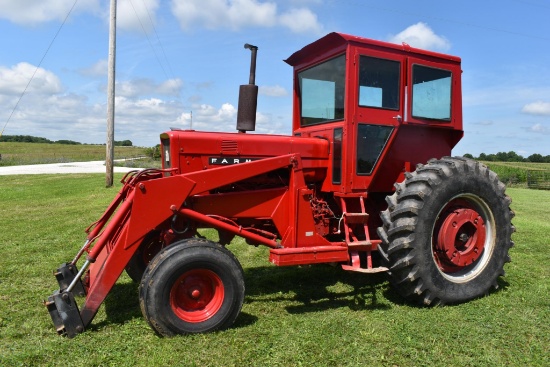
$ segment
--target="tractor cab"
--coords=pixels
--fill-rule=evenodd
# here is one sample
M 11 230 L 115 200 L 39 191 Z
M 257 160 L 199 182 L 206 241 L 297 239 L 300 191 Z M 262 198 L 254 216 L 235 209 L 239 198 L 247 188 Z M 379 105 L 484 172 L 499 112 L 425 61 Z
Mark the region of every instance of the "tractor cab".
M 450 155 L 452 149 L 462 136 L 461 73 L 460 58 L 413 48 L 406 44 L 397 45 L 339 33 L 330 33 L 293 54 L 285 61 L 294 68 L 293 132 L 295 136 L 320 138 L 330 141 L 330 164 L 322 190 L 342 193 L 365 192 L 390 192 L 394 182 L 402 180 L 404 171 L 409 171 L 418 163 L 425 162 L 432 157 Z

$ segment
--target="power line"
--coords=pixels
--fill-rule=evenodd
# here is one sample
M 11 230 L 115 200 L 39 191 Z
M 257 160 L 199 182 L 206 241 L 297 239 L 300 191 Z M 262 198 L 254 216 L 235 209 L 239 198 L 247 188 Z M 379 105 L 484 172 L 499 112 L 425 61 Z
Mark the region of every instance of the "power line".
M 163 54 L 165 60 L 168 66 L 169 71 L 173 78 L 174 78 L 175 75 L 172 69 L 171 65 L 167 56 L 164 48 L 153 21 L 148 8 L 145 2 L 145 0 L 142 0 L 144 6 L 146 10 L 151 24 L 157 40 L 159 44 L 161 50 Z
M 67 14 L 54 36 L 42 57 L 26 86 L 18 99 L 7 120 L 3 128 L 0 132 L 0 137 L 1 137 L 12 117 L 19 104 L 22 99 L 35 76 L 38 70 L 42 64 L 45 58 L 52 46 L 69 17 L 76 5 L 79 0 L 75 0 L 73 4 Z
M 147 5 L 144 0 L 142 0 L 143 5 L 146 11 L 152 28 L 156 37 L 159 46 L 169 71 L 172 79 L 176 80 L 176 78 L 164 48 L 161 40 L 159 36 Z M 132 0 L 130 0 L 131 5 L 143 31 L 154 54 L 156 59 L 164 74 L 167 80 L 171 78 L 167 75 L 166 71 L 148 34 L 137 12 Z M 177 95 L 180 100 L 182 107 L 184 104 L 181 94 L 177 92 Z
M 140 18 L 134 5 L 132 0 L 130 0 L 130 3 L 133 9 L 137 19 L 138 20 L 143 31 L 151 48 L 152 49 L 156 59 L 159 64 L 166 78 L 169 79 L 169 77 L 166 72 L 166 71 L 159 58 L 156 51 L 142 22 Z

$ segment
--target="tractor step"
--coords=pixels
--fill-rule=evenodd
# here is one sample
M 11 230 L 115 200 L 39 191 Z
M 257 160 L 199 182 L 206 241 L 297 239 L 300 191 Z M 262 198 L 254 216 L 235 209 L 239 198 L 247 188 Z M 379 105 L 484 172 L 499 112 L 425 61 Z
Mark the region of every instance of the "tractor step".
M 347 224 L 365 224 L 367 223 L 369 218 L 369 214 L 364 212 L 350 213 L 346 212 L 345 214 L 344 212 L 344 218 Z
M 360 248 L 371 249 L 373 245 L 373 243 L 369 240 L 362 240 L 360 241 L 355 241 L 347 243 L 347 246 L 356 250 L 357 250 Z
M 375 273 L 387 272 L 389 270 L 387 267 L 379 266 L 381 267 L 369 268 L 365 268 L 357 267 L 350 265 L 342 265 L 342 269 L 348 271 L 352 271 L 356 272 L 372 274 Z
M 314 247 L 286 248 L 270 249 L 270 262 L 278 266 L 284 266 L 299 265 L 316 263 L 347 262 L 349 259 L 348 248 L 343 246 L 318 246 Z

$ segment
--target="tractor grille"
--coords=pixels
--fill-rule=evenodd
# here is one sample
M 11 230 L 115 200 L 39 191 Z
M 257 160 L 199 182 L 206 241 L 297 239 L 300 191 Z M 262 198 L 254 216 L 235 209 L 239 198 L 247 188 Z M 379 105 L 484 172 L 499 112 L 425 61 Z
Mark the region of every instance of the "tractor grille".
M 221 143 L 221 153 L 224 154 L 238 154 L 239 152 L 238 145 L 237 141 L 231 140 L 222 140 Z

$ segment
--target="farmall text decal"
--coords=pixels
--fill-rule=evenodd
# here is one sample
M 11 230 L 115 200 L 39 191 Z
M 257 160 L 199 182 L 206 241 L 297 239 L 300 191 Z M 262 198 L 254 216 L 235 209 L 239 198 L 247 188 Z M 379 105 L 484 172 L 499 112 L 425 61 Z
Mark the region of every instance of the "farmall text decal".
M 232 157 L 209 157 L 209 164 L 212 165 L 230 165 L 244 163 L 255 161 L 259 159 L 260 158 L 254 158 Z

